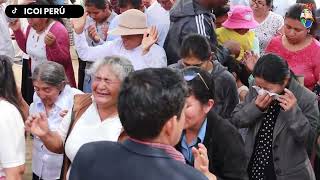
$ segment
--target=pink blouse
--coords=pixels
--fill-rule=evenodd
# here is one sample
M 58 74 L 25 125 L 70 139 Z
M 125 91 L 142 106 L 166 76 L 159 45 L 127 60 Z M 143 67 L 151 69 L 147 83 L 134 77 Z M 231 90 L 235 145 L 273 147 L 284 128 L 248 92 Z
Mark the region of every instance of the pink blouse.
M 320 69 L 320 42 L 315 39 L 313 39 L 313 41 L 310 45 L 305 48 L 301 50 L 295 51 L 291 51 L 284 47 L 282 43 L 282 36 L 278 36 L 273 38 L 267 47 L 265 52 L 268 53 L 274 53 L 278 55 L 288 62 L 288 64 L 291 70 L 297 75 L 303 75 L 304 77 L 304 85 L 311 90 L 312 90 L 319 79 Z

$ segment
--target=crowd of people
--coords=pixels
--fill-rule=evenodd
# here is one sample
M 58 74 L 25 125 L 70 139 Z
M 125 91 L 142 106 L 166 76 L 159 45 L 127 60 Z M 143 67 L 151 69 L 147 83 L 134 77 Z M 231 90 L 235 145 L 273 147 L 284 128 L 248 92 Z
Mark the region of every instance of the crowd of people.
M 26 167 L 26 138 L 32 137 L 32 180 L 147 179 L 206 180 L 320 180 L 320 24 L 320 10 L 314 0 L 283 1 L 279 0 L 191 0 L 92 0 L 75 1 L 33 0 L 12 1 L 0 0 L 0 134 L 2 138 L 0 145 L 0 180 L 22 180 Z M 15 3 L 34 6 L 72 4 L 81 4 L 85 11 L 83 17 L 71 19 L 49 18 L 10 18 L 5 15 L 6 6 Z M 12 65 L 18 60 L 22 62 L 22 83 L 17 85 Z M 72 45 L 76 49 L 77 59 L 72 59 L 71 52 Z M 78 63 L 77 75 L 74 70 L 73 63 Z M 24 52 L 22 57 L 14 55 L 18 51 Z

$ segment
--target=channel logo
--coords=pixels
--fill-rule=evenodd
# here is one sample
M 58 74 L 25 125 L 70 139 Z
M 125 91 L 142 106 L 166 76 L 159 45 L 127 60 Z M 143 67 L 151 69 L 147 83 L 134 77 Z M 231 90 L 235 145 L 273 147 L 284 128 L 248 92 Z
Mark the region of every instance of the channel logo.
M 80 5 L 10 5 L 6 7 L 5 11 L 6 15 L 10 18 L 78 18 L 84 15 L 84 10 L 82 6 Z

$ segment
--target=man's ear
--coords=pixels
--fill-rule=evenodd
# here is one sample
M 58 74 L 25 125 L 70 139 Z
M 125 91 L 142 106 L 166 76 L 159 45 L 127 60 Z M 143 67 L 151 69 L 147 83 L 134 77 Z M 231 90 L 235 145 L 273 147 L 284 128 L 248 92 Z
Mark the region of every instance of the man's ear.
M 176 114 L 175 116 L 171 117 L 164 125 L 162 129 L 162 132 L 159 134 L 165 135 L 167 137 L 171 137 L 173 133 L 176 128 L 177 124 L 177 119 L 178 121 Z
M 213 108 L 214 104 L 214 100 L 213 99 L 209 99 L 209 100 L 205 106 L 202 108 L 204 108 L 204 112 L 207 113 Z

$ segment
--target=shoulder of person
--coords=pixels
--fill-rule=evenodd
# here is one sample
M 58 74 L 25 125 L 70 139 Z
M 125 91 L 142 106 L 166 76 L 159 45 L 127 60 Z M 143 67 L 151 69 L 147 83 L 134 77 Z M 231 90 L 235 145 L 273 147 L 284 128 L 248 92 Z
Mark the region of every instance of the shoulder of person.
M 5 100 L 0 100 L 0 111 L 3 113 L 0 113 L 2 117 L 0 119 L 5 120 L 8 118 L 12 118 L 14 119 L 20 117 L 21 117 L 21 121 L 22 120 L 22 116 L 21 116 L 19 111 L 14 105 L 9 102 Z M 18 117 L 16 116 L 17 114 L 18 116 Z
M 54 21 L 53 23 L 54 23 L 50 29 L 49 31 L 54 34 L 57 35 L 55 34 L 68 33 L 66 28 L 62 23 L 58 21 Z

